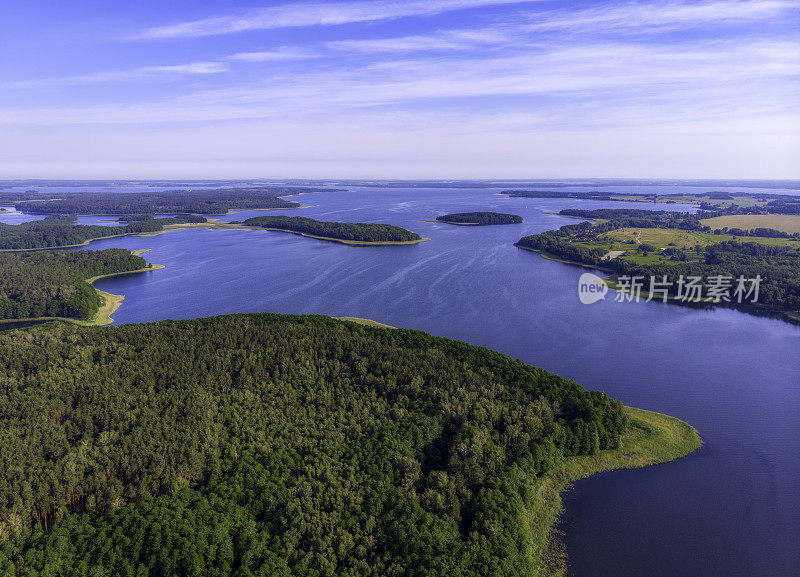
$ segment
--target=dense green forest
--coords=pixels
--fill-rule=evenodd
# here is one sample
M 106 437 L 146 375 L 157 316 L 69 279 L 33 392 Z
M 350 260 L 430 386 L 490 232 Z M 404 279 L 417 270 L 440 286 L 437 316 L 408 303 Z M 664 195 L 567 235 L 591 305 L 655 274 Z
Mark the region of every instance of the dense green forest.
M 442 576 L 511 577 L 536 575 L 538 560 L 532 553 L 526 506 L 533 502 L 533 481 L 567 456 L 617 447 L 627 422 L 620 403 L 599 392 L 586 392 L 580 385 L 496 352 L 416 331 L 375 328 L 325 317 L 242 314 L 207 319 L 171 321 L 97 329 L 56 324 L 0 334 L 0 571 L 4 575 L 122 576 L 165 575 Z
M 563 259 L 606 268 L 619 275 L 663 278 L 664 274 L 673 282 L 682 277 L 699 276 L 705 279 L 721 276 L 737 278 L 741 276 L 750 279 L 761 276 L 758 304 L 773 310 L 784 311 L 800 311 L 800 246 L 770 246 L 760 242 L 728 240 L 703 246 L 699 244 L 689 247 L 657 247 L 644 244 L 638 246 L 635 253 L 612 259 L 605 258 L 611 247 L 611 242 L 600 235 L 622 228 L 647 228 L 676 229 L 707 233 L 713 232 L 699 221 L 706 213 L 698 215 L 660 211 L 619 210 L 603 209 L 590 211 L 569 209 L 559 214 L 596 219 L 608 219 L 594 225 L 588 222 L 563 226 L 559 229 L 521 238 L 517 243 L 519 247 L 537 250 Z M 762 229 L 765 238 L 787 238 L 795 236 L 770 229 Z M 717 304 L 748 308 L 749 304 L 730 301 Z M 679 286 L 673 283 L 668 293 L 676 297 Z M 723 230 L 714 230 L 713 234 L 721 234 Z
M 133 255 L 130 251 L 122 249 L 109 249 L 101 251 L 43 251 L 23 253 L 0 253 L 0 319 L 14 319 L 44 317 L 61 317 L 89 319 L 102 304 L 100 294 L 85 280 L 95 276 L 142 269 L 148 265 L 144 258 Z
M 280 229 L 316 236 L 356 242 L 407 242 L 420 240 L 420 235 L 390 224 L 364 223 L 326 222 L 303 217 L 271 216 L 262 216 L 248 219 L 241 223 L 246 226 Z
M 467 212 L 465 213 L 455 213 L 436 217 L 436 221 L 459 224 L 494 225 L 511 224 L 515 224 L 523 222 L 522 217 L 517 215 L 504 213 L 490 212 Z
M 39 214 L 105 214 L 109 215 L 189 213 L 209 215 L 226 213 L 233 209 L 299 208 L 299 203 L 284 200 L 278 196 L 310 192 L 318 192 L 323 189 L 282 187 L 259 187 L 253 188 L 204 189 L 198 190 L 176 190 L 157 192 L 118 193 L 96 192 L 21 194 L 15 201 L 14 193 L 3 193 L 2 199 L 13 204 L 17 210 L 28 213 Z
M 124 226 L 75 225 L 76 217 L 48 217 L 44 219 L 16 225 L 0 223 L 0 250 L 25 250 L 79 245 L 89 240 L 118 235 L 136 234 L 162 231 L 167 225 L 206 222 L 204 217 L 189 215 L 183 215 L 177 217 L 140 220 L 133 221 Z
M 624 208 L 626 209 L 597 209 L 593 210 L 573 209 L 562 209 L 558 214 L 564 216 L 606 221 L 597 225 L 594 229 L 599 232 L 605 232 L 621 228 L 672 228 L 696 231 L 711 231 L 711 228 L 701 223 L 701 219 L 709 217 L 709 213 L 701 212 L 696 214 L 684 212 L 660 211 Z

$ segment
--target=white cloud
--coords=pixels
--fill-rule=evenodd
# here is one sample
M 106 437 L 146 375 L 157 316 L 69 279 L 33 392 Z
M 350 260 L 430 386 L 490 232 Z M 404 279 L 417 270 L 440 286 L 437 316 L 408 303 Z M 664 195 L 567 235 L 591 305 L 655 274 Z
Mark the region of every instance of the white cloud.
M 263 62 L 286 61 L 307 59 L 320 57 L 320 53 L 310 50 L 291 47 L 280 47 L 271 50 L 239 53 L 226 57 L 227 60 L 252 63 Z
M 426 35 L 412 35 L 400 37 L 365 39 L 339 40 L 327 43 L 328 48 L 363 53 L 396 53 L 441 50 L 469 50 L 488 45 L 503 44 L 511 38 L 508 30 L 497 30 L 490 28 L 473 30 L 458 30 L 442 31 Z
M 327 26 L 398 19 L 413 16 L 430 16 L 452 11 L 489 6 L 526 3 L 534 0 L 374 0 L 362 2 L 295 3 L 249 11 L 239 15 L 216 17 L 151 28 L 133 36 L 132 39 L 153 39 L 186 38 L 238 33 L 247 31 L 306 26 Z
M 613 3 L 603 6 L 582 10 L 559 11 L 530 14 L 530 23 L 525 29 L 532 31 L 565 30 L 576 32 L 598 32 L 610 30 L 626 30 L 638 33 L 680 28 L 694 28 L 712 23 L 718 26 L 725 23 L 754 22 L 772 18 L 800 5 L 796 0 L 714 0 L 698 3 L 676 2 L 658 3 L 646 2 L 622 4 Z
M 228 71 L 227 65 L 217 62 L 196 62 L 177 65 L 146 66 L 128 70 L 108 71 L 65 77 L 38 80 L 34 81 L 8 82 L 7 86 L 17 87 L 55 85 L 86 84 L 117 81 L 138 80 L 156 77 L 175 75 L 182 76 L 219 74 Z
M 746 109 L 748 116 L 763 110 L 798 113 L 798 87 L 792 82 L 800 72 L 800 42 L 736 42 L 664 47 L 617 43 L 554 47 L 550 50 L 485 58 L 475 56 L 455 61 L 435 58 L 417 58 L 343 69 L 273 74 L 258 82 L 190 93 L 156 101 L 88 107 L 26 108 L 0 111 L 0 124 L 129 123 L 147 118 L 150 122 L 193 122 L 269 118 L 295 118 L 303 124 L 313 115 L 355 115 L 371 108 L 390 107 L 391 111 L 436 109 L 444 103 L 469 115 L 490 116 L 498 106 L 508 111 L 541 109 L 546 106 L 555 122 L 574 126 L 607 122 L 619 110 L 634 110 L 644 105 L 645 113 L 629 116 L 628 122 L 643 124 L 693 117 L 735 115 Z

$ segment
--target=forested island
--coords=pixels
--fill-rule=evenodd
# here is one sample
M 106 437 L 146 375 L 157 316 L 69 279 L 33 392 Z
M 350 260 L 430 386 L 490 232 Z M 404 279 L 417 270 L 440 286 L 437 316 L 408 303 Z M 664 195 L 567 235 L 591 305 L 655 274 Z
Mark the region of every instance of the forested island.
M 515 224 L 523 222 L 522 216 L 504 213 L 490 212 L 466 212 L 464 213 L 455 213 L 436 217 L 435 221 L 461 225 L 492 225 Z
M 615 274 L 609 279 L 612 283 L 621 277 L 666 278 L 674 283 L 667 289 L 670 299 L 679 299 L 682 286 L 675 282 L 681 277 L 702 277 L 704 289 L 710 287 L 708 280 L 717 277 L 731 278 L 734 284 L 739 277 L 750 279 L 760 278 L 757 304 L 736 299 L 706 299 L 702 302 L 723 306 L 731 306 L 752 312 L 764 310 L 786 313 L 793 319 L 795 311 L 800 311 L 800 233 L 761 227 L 749 229 L 712 228 L 706 223 L 718 213 L 690 213 L 622 209 L 576 210 L 561 210 L 560 215 L 596 220 L 595 224 L 584 222 L 563 226 L 559 229 L 521 238 L 516 245 L 568 261 L 607 269 Z
M 146 214 L 169 214 L 182 213 L 208 215 L 225 214 L 232 210 L 296 208 L 300 207 L 299 203 L 285 200 L 279 196 L 324 191 L 317 188 L 269 187 L 185 190 L 175 190 L 159 192 L 114 193 L 104 192 L 50 193 L 0 193 L 0 201 L 11 204 L 19 211 L 34 214 L 67 215 L 123 215 Z
M 329 222 L 303 217 L 271 216 L 262 216 L 248 219 L 240 223 L 235 222 L 231 224 L 240 224 L 247 227 L 256 227 L 271 230 L 290 232 L 325 240 L 332 240 L 349 244 L 377 245 L 382 244 L 411 244 L 429 240 L 422 238 L 417 234 L 403 228 L 388 224 Z
M 17 251 L 79 246 L 98 239 L 124 235 L 155 233 L 160 232 L 173 225 L 207 223 L 204 217 L 192 215 L 183 215 L 171 218 L 149 218 L 142 220 L 132 220 L 125 226 L 77 225 L 75 216 L 53 216 L 40 220 L 14 225 L 0 222 L 0 251 Z
M 548 531 L 559 509 L 558 491 L 570 480 L 604 469 L 647 465 L 680 457 L 700 446 L 698 436 L 688 425 L 661 415 L 628 409 L 601 392 L 588 392 L 576 383 L 486 349 L 414 331 L 370 327 L 325 317 L 243 314 L 205 319 L 161 322 L 99 329 L 56 324 L 0 334 L 0 416 L 0 573 L 16 575 L 315 575 L 526 576 L 542 573 Z
M 100 276 L 148 269 L 149 265 L 143 258 L 123 249 L 109 249 L 100 251 L 48 251 L 17 253 L 0 253 L 0 319 L 23 319 L 45 317 L 61 317 L 87 320 L 92 318 L 105 302 L 104 297 L 87 280 Z

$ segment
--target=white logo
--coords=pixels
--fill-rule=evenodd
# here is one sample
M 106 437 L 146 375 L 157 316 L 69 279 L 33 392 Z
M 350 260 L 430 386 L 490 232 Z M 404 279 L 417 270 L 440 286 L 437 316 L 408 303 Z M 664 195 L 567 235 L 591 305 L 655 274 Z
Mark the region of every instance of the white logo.
M 604 299 L 608 290 L 608 286 L 603 282 L 602 278 L 592 273 L 585 273 L 580 276 L 578 284 L 578 294 L 580 299 L 583 304 L 591 304 Z

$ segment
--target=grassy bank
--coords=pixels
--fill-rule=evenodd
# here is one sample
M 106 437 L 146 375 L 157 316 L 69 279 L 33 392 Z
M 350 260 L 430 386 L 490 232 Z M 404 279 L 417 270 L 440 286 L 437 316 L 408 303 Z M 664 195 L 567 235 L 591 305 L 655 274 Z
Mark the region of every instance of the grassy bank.
M 465 226 L 479 226 L 481 223 L 471 222 L 453 222 L 441 220 L 429 219 L 420 219 L 420 222 L 440 223 L 456 225 Z
M 103 298 L 103 304 L 89 321 L 75 320 L 71 321 L 86 326 L 105 326 L 113 323 L 113 319 L 111 316 L 120 306 L 125 297 L 122 295 L 117 295 L 96 289 Z M 101 275 L 89 278 L 86 282 L 93 285 L 98 280 L 112 277 L 164 269 L 164 265 L 152 264 L 147 267 L 142 269 Z M 138 253 L 146 252 L 151 249 L 144 249 Z
M 352 322 L 359 324 L 380 328 L 395 329 L 395 327 L 388 325 L 369 319 L 362 318 L 356 317 L 335 317 L 340 320 Z
M 528 508 L 528 520 L 531 531 L 534 558 L 542 559 L 544 568 L 543 577 L 561 577 L 566 574 L 566 558 L 559 546 L 553 528 L 562 510 L 561 494 L 573 482 L 600 472 L 622 469 L 637 468 L 664 463 L 683 457 L 698 449 L 702 443 L 697 431 L 683 421 L 658 413 L 626 407 L 625 411 L 630 420 L 629 430 L 623 435 L 621 447 L 616 450 L 603 451 L 596 455 L 570 457 L 535 482 L 533 499 Z

